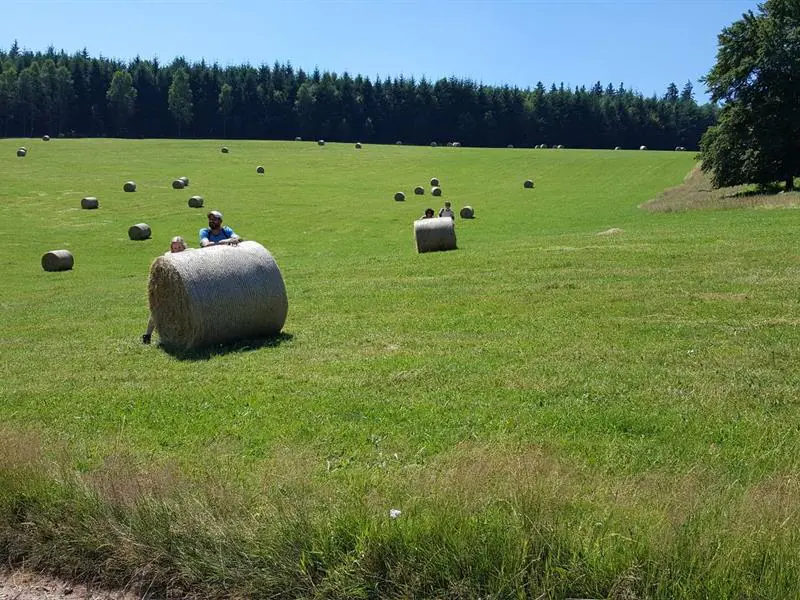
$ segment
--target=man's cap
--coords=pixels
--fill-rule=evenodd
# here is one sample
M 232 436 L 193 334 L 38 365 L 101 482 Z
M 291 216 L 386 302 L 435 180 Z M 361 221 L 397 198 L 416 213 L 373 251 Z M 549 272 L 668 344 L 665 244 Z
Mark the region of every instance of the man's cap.
M 222 220 L 223 216 L 221 212 L 214 210 L 213 210 L 209 212 L 207 216 L 210 217 L 215 217 L 220 220 Z

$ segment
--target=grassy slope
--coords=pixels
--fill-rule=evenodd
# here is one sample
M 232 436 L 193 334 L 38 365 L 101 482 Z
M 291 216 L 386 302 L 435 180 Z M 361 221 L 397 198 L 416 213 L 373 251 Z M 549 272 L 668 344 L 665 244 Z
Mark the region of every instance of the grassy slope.
M 311 473 L 363 474 L 391 482 L 414 476 L 417 467 L 453 453 L 465 443 L 483 448 L 539 448 L 556 462 L 586 468 L 583 493 L 605 479 L 680 477 L 700 469 L 723 489 L 742 484 L 747 490 L 796 471 L 800 425 L 796 403 L 798 316 L 795 234 L 800 216 L 796 210 L 647 214 L 636 206 L 679 182 L 694 164 L 687 153 L 499 150 L 365 146 L 361 151 L 338 144 L 233 142 L 228 156 L 212 141 L 54 140 L 47 144 L 30 140 L 26 159 L 13 156 L 19 140 L 0 143 L 0 213 L 9 233 L 0 251 L 4 281 L 0 419 L 13 428 L 35 427 L 46 440 L 65 442 L 78 465 L 87 470 L 112 453 L 172 459 L 192 469 L 212 457 L 243 476 L 287 448 L 311 457 Z M 205 213 L 185 206 L 192 194 L 201 194 L 241 235 L 261 242 L 274 254 L 286 280 L 290 303 L 287 338 L 277 346 L 179 359 L 138 342 L 147 320 L 145 292 L 148 265 L 178 233 L 194 244 Z M 474 206 L 477 219 L 457 222 L 458 252 L 416 255 L 410 225 L 435 199 L 414 197 L 412 189 L 436 175 L 453 207 Z M 70 248 L 77 263 L 72 273 L 45 274 L 38 265 L 42 252 Z M 142 220 L 153 226 L 154 239 L 139 243 L 127 241 L 127 227 Z M 192 178 L 189 190 L 173 191 L 169 181 L 184 174 Z M 79 210 L 82 195 L 98 196 L 99 211 Z M 125 195 L 120 188 L 126 179 L 136 180 L 140 191 Z M 535 191 L 521 188 L 528 176 L 537 180 Z M 406 191 L 406 203 L 391 201 L 397 190 Z M 623 234 L 595 235 L 614 226 Z

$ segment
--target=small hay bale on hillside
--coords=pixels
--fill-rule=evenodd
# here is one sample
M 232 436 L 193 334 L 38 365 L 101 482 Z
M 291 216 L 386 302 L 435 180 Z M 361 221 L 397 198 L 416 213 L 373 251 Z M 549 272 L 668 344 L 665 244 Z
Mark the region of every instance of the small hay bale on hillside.
M 447 142 L 446 146 L 448 147 L 452 147 L 453 145 L 453 143 L 451 142 Z
M 262 166 L 257 166 L 256 172 L 259 174 L 264 174 L 265 172 L 265 168 Z
M 27 153 L 27 151 L 25 148 L 21 147 L 22 148 L 17 149 L 16 154 L 17 157 L 25 157 Z
M 302 141 L 302 137 L 298 136 L 294 138 L 294 142 L 295 141 L 297 142 Z
M 438 178 L 434 177 L 432 179 L 431 177 L 430 183 L 431 187 L 435 187 L 440 185 L 440 182 Z
M 559 145 L 556 146 L 557 149 L 563 149 L 564 147 L 564 146 L 559 144 Z
M 222 147 L 220 152 L 226 154 L 229 153 L 229 149 L 226 147 Z
M 317 142 L 319 146 L 324 146 L 326 142 L 322 139 L 321 139 Z
M 149 225 L 145 223 L 139 223 L 134 225 L 129 228 L 128 233 L 129 239 L 137 241 L 149 239 L 151 236 L 151 229 Z
M 123 191 L 128 193 L 135 192 L 137 188 L 136 187 L 136 183 L 132 181 L 128 181 L 124 183 L 123 187 Z
M 202 196 L 195 195 L 190 198 L 188 202 L 188 206 L 192 208 L 199 208 L 203 207 L 204 201 Z
M 50 136 L 48 135 L 44 135 L 42 138 L 42 140 L 46 142 L 50 141 Z
M 534 188 L 534 184 L 533 180 L 529 179 L 526 179 L 524 183 L 524 188 L 526 189 L 530 189 Z
M 178 190 L 182 189 L 186 186 L 185 185 L 183 181 L 179 179 L 177 179 L 172 181 L 172 188 Z
M 81 201 L 81 209 L 95 209 L 99 208 L 99 200 L 95 197 L 84 197 Z
M 405 199 L 405 194 L 399 191 L 394 194 L 394 200 L 397 201 L 404 201 Z
M 647 146 L 643 145 L 641 145 L 640 148 L 640 150 L 644 151 L 647 150 Z
M 442 188 L 436 186 L 432 188 L 431 193 L 433 196 L 438 197 L 442 195 Z
M 184 176 L 177 178 L 182 181 L 184 185 L 184 187 L 189 187 L 190 181 L 188 177 Z
M 461 143 L 459 142 L 453 142 L 453 147 L 461 147 Z
M 64 271 L 72 269 L 74 262 L 73 255 L 67 250 L 62 250 L 49 251 L 43 255 L 41 261 L 42 267 L 44 270 L 49 272 Z
M 414 234 L 418 253 L 452 250 L 457 248 L 455 229 L 453 220 L 448 217 L 436 217 L 427 219 L 420 219 L 414 222 Z
M 471 206 L 466 206 L 461 209 L 459 214 L 462 219 L 470 219 L 474 218 L 474 210 Z
M 362 144 L 360 142 L 356 142 L 355 145 L 355 149 L 360 149 L 362 148 Z
M 430 146 L 436 148 L 434 147 L 438 147 L 438 146 L 437 142 L 433 141 L 430 144 Z
M 613 149 L 616 151 L 623 149 L 619 146 L 617 146 Z
M 148 287 L 149 305 L 154 322 L 163 343 L 169 346 L 185 349 L 193 349 L 245 339 L 261 338 L 279 334 L 285 323 L 288 311 L 288 301 L 284 282 L 280 271 L 270 252 L 256 242 L 247 241 L 234 246 L 216 246 L 160 256 L 151 264 Z
M 417 195 L 424 195 L 424 188 L 421 186 L 416 186 L 414 189 L 414 194 Z
M 514 145 L 512 144 L 508 144 L 507 147 L 509 149 L 514 149 Z
M 398 140 L 394 143 L 397 145 L 401 145 L 404 143 L 400 140 Z

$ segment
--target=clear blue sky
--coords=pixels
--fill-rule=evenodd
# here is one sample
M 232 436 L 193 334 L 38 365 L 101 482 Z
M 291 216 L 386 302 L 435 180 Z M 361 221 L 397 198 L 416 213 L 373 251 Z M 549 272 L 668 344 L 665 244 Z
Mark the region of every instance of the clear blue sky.
M 361 0 L 172 1 L 114 0 L 77 1 L 61 0 L 4 0 L 0 32 L 0 44 L 6 51 L 14 39 L 29 50 L 45 50 L 49 45 L 72 52 L 86 47 L 90 54 L 128 60 L 138 55 L 168 63 L 177 56 L 223 64 L 290 62 L 296 67 L 374 76 L 463 77 L 486 83 L 533 87 L 536 82 L 590 86 L 594 81 L 622 83 L 647 95 L 662 94 L 671 80 L 680 86 L 692 79 L 699 101 L 705 100 L 705 88 L 697 81 L 715 62 L 718 33 L 748 10 L 757 8 L 757 0 Z

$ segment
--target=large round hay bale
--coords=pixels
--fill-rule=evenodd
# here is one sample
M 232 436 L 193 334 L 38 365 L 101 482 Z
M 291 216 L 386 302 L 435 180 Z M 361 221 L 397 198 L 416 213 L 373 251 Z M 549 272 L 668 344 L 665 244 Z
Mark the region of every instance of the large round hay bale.
M 182 181 L 184 185 L 184 187 L 189 187 L 190 181 L 188 177 L 184 176 L 177 178 Z
M 325 140 L 321 139 L 317 142 L 319 146 L 324 146 L 325 144 Z
M 229 153 L 229 149 L 226 147 L 222 147 L 221 150 L 222 153 Z
M 282 275 L 272 255 L 257 242 L 247 241 L 234 246 L 225 245 L 162 255 L 151 264 L 148 288 L 149 304 L 153 320 L 163 343 L 177 348 L 192 349 L 244 339 L 260 338 L 278 334 L 285 323 L 288 311 L 288 300 Z
M 262 166 L 258 166 L 256 170 L 258 174 L 264 174 L 265 172 L 265 168 Z
M 294 138 L 294 142 L 295 141 L 297 142 L 302 141 L 302 137 L 298 136 Z
M 416 186 L 414 189 L 415 196 L 416 195 L 424 195 L 424 188 L 421 186 Z
M 74 264 L 74 259 L 72 254 L 67 250 L 62 250 L 49 251 L 43 255 L 41 260 L 42 268 L 46 271 L 52 272 L 70 270 Z
M 430 146 L 436 148 L 434 147 L 438 147 L 438 146 L 437 142 L 434 141 L 430 143 Z
M 16 152 L 17 157 L 25 157 L 27 153 L 27 150 L 24 148 L 18 148 Z
M 431 187 L 435 187 L 440 185 L 440 181 L 436 177 L 432 177 L 434 178 L 431 178 L 430 183 Z
M 151 229 L 149 225 L 145 223 L 139 223 L 130 227 L 128 231 L 128 235 L 131 240 L 136 240 L 136 241 L 149 239 L 151 236 Z
M 527 179 L 529 180 L 525 180 L 524 184 L 524 188 L 529 189 L 530 189 L 534 188 L 534 184 L 533 180 Z
M 474 218 L 474 210 L 473 208 L 469 206 L 464 206 L 460 211 L 460 217 L 464 219 L 470 219 Z
M 355 148 L 357 149 L 361 149 L 362 148 L 362 144 L 360 142 L 356 142 L 355 144 Z
M 185 186 L 184 182 L 180 179 L 176 179 L 172 181 L 172 188 L 178 190 L 183 189 Z
M 136 190 L 136 183 L 132 181 L 127 181 L 123 186 L 123 191 L 126 192 L 135 192 Z
M 438 197 L 442 195 L 442 189 L 439 187 L 433 187 L 431 191 L 431 194 L 436 197 Z
M 197 195 L 191 197 L 188 202 L 188 206 L 192 208 L 199 208 L 203 207 L 204 201 L 203 197 Z
M 456 239 L 454 223 L 450 217 L 436 217 L 427 219 L 420 219 L 414 222 L 414 233 L 418 252 L 421 253 L 435 251 L 442 251 L 456 249 Z
M 44 135 L 42 138 L 42 140 L 46 142 L 50 141 L 50 136 L 48 135 Z
M 397 201 L 404 201 L 405 199 L 405 195 L 403 192 L 399 192 L 399 191 L 394 194 L 394 200 Z
M 643 151 L 648 149 L 647 148 L 645 145 L 641 145 L 639 149 Z
M 96 197 L 84 197 L 81 201 L 81 209 L 95 209 L 99 208 L 99 202 Z

